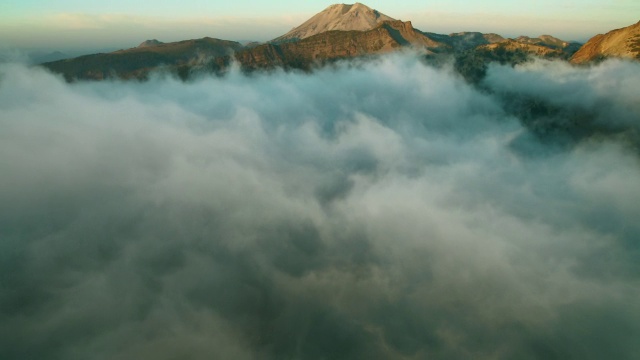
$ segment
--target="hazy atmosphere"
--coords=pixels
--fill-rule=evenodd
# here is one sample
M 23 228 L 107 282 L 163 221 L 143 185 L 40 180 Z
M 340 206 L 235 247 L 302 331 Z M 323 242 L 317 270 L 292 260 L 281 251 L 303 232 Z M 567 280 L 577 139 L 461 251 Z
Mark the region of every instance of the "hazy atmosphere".
M 332 3 L 332 1 L 235 1 L 229 2 L 192 0 L 184 1 L 172 0 L 152 3 L 128 0 L 102 2 L 71 0 L 3 0 L 0 4 L 0 47 L 72 52 L 113 50 L 132 47 L 145 40 L 155 38 L 167 42 L 208 36 L 239 41 L 266 41 L 282 34 Z M 414 26 L 424 31 L 443 33 L 470 31 L 491 32 L 510 37 L 550 34 L 567 40 L 585 41 L 593 35 L 638 22 L 640 3 L 634 0 L 594 0 L 572 1 L 531 0 L 514 2 L 505 0 L 477 1 L 462 0 L 452 1 L 401 1 L 371 0 L 365 4 L 393 18 L 413 22 Z
M 0 274 L 0 359 L 323 359 L 506 358 L 531 359 L 631 359 L 640 356 L 640 249 L 637 242 L 640 235 L 640 165 L 637 145 L 621 136 L 569 143 L 537 138 L 503 106 L 500 93 L 534 96 L 572 111 L 590 111 L 596 124 L 637 134 L 639 123 L 640 64 L 612 60 L 591 68 L 572 68 L 568 64 L 539 61 L 520 67 L 491 66 L 485 82 L 493 95 L 470 86 L 447 69 L 435 70 L 410 55 L 393 55 L 357 66 L 345 64 L 308 74 L 278 72 L 248 76 L 235 71 L 222 78 L 208 77 L 186 83 L 159 75 L 146 82 L 69 83 L 40 69 L 13 65 L 0 66 Z

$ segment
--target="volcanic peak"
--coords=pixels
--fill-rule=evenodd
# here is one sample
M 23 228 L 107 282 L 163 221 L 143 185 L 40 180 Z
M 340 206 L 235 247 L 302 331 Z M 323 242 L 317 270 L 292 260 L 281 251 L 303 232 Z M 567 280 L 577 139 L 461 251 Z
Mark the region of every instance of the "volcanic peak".
M 393 21 L 396 20 L 361 3 L 353 4 L 335 4 L 328 7 L 288 33 L 271 41 L 274 42 L 284 42 L 301 40 L 317 34 L 332 30 L 349 31 L 365 31 L 373 29 L 379 25 L 386 21 Z

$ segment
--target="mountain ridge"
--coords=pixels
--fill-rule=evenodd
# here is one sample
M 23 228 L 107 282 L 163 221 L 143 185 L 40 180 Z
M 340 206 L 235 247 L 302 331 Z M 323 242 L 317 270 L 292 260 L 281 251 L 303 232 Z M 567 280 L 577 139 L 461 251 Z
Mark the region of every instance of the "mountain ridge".
M 188 77 L 190 72 L 203 70 L 217 72 L 224 71 L 233 63 L 237 63 L 243 71 L 275 68 L 311 70 L 315 66 L 342 59 L 383 54 L 405 48 L 416 50 L 440 64 L 452 55 L 455 62 L 463 61 L 463 67 L 475 72 L 488 62 L 497 61 L 507 63 L 524 61 L 530 55 L 548 58 L 567 59 L 577 50 L 577 45 L 548 35 L 533 38 L 522 36 L 515 39 L 508 39 L 494 33 L 466 32 L 452 33 L 448 35 L 422 31 L 414 28 L 411 21 L 396 20 L 360 3 L 331 5 L 289 32 L 267 43 L 252 43 L 245 46 L 237 42 L 210 38 L 197 39 L 168 43 L 163 43 L 155 39 L 144 41 L 136 47 L 104 54 L 96 54 L 42 64 L 52 71 L 62 73 L 67 80 L 82 79 L 99 80 L 110 77 L 143 79 L 153 70 L 161 68 L 177 73 L 182 77 Z
M 157 68 L 165 66 L 173 67 L 192 66 L 205 63 L 212 59 L 235 53 L 243 48 L 240 43 L 232 41 L 206 37 L 201 39 L 193 39 L 170 43 L 163 43 L 121 50 L 109 53 L 101 53 L 82 56 L 41 64 L 52 71 L 63 74 L 68 81 L 80 79 L 101 80 L 115 76 L 123 79 L 138 78 L 143 78 L 151 71 Z
M 574 64 L 582 64 L 594 61 L 599 61 L 611 57 L 623 58 L 640 60 L 640 20 L 638 23 L 622 28 L 612 30 L 604 34 L 599 34 L 593 37 L 578 50 L 569 61 Z
M 138 45 L 137 47 L 140 48 L 155 46 L 159 45 L 164 44 L 164 43 L 156 39 L 150 39 L 152 40 L 147 40 Z

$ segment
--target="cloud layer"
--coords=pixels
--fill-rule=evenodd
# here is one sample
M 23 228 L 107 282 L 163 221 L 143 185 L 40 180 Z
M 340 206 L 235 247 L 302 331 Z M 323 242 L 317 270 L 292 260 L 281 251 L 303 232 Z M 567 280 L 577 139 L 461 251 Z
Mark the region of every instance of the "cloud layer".
M 594 117 L 632 132 L 639 127 L 639 65 L 612 61 L 587 70 L 540 62 L 519 68 L 491 67 L 486 83 L 492 92 L 480 92 L 447 71 L 429 68 L 410 56 L 395 56 L 355 67 L 343 65 L 309 75 L 294 73 L 245 76 L 234 72 L 223 78 L 204 78 L 187 84 L 161 75 L 145 83 L 108 82 L 67 84 L 42 70 L 7 64 L 0 67 L 0 359 L 99 359 L 278 359 L 559 358 L 634 358 L 640 354 L 640 246 L 640 181 L 639 154 L 622 138 L 596 136 L 559 149 L 533 135 L 504 104 L 504 93 L 534 96 L 564 108 L 588 108 L 593 104 L 608 104 Z

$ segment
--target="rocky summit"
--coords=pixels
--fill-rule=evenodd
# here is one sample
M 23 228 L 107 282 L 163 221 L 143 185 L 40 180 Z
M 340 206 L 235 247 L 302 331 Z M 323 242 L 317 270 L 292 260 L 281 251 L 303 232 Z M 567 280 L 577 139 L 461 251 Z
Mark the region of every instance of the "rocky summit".
M 271 41 L 274 42 L 280 42 L 300 40 L 328 31 L 336 30 L 339 31 L 364 31 L 371 30 L 386 21 L 393 21 L 396 20 L 361 3 L 356 3 L 351 5 L 345 4 L 335 4 L 328 7 L 291 31 Z

